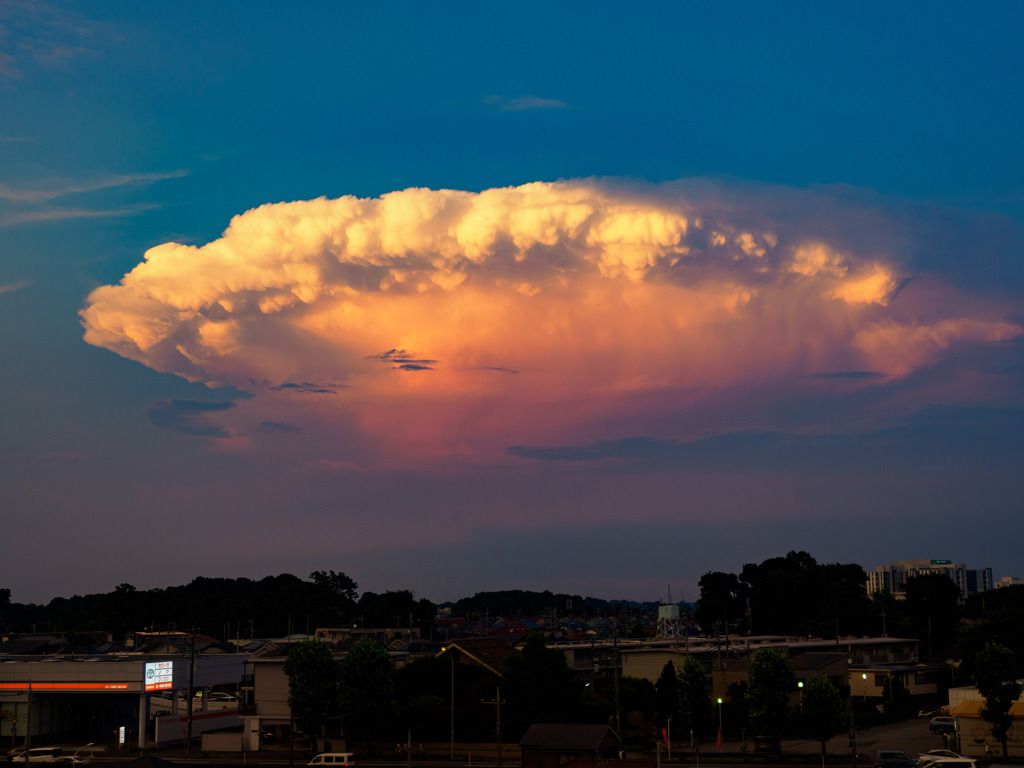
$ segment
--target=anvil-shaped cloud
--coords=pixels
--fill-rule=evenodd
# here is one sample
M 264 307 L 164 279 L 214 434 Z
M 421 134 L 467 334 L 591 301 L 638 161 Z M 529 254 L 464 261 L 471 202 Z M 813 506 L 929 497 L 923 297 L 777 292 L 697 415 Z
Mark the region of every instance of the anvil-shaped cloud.
M 200 247 L 169 243 L 152 248 L 120 284 L 94 289 L 81 313 L 87 341 L 159 370 L 214 385 L 232 385 L 257 395 L 224 415 L 237 439 L 274 439 L 260 424 L 333 424 L 348 446 L 356 434 L 365 456 L 499 457 L 509 445 L 551 445 L 644 434 L 674 439 L 686 432 L 686 416 L 723 393 L 796 389 L 802 386 L 880 387 L 941 361 L 955 348 L 1007 341 L 1023 331 L 997 308 L 984 306 L 935 279 L 909 282 L 911 268 L 878 215 L 843 207 L 823 193 L 769 190 L 739 192 L 682 183 L 653 187 L 583 179 L 468 192 L 412 188 L 369 199 L 348 197 L 266 205 L 235 217 L 220 239 Z

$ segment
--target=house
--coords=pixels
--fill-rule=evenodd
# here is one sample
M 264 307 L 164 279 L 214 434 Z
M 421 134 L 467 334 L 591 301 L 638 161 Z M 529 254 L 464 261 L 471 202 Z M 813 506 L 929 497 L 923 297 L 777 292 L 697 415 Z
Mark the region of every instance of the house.
M 960 753 L 969 757 L 985 756 L 987 746 L 1001 755 L 1001 744 L 991 736 L 991 726 L 981 718 L 980 711 L 984 704 L 984 700 L 977 688 L 972 685 L 949 689 L 949 714 L 959 720 Z M 1008 752 L 1011 757 L 1024 757 L 1024 700 L 1019 700 L 1012 704 L 1010 712 L 1019 723 L 1015 722 L 1009 730 L 1007 742 Z
M 619 757 L 620 738 L 608 725 L 592 724 L 558 724 L 534 723 L 527 731 L 519 743 L 522 753 L 522 768 L 558 768 L 572 759 L 601 760 L 611 760 Z

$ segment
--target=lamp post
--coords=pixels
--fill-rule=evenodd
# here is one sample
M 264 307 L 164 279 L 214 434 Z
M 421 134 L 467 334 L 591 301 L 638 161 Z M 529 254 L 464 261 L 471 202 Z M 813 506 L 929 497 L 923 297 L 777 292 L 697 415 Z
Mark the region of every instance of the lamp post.
M 450 663 L 451 663 L 450 676 L 450 759 L 454 761 L 454 697 L 455 693 L 454 678 L 454 656 L 450 647 L 442 647 L 442 651 L 449 653 Z
M 719 727 L 718 732 L 717 747 L 720 753 L 722 749 L 722 732 L 723 728 L 722 709 L 723 701 L 721 697 L 717 699 L 719 718 Z
M 798 689 L 799 693 L 799 710 L 802 714 L 802 699 L 804 684 L 803 680 L 797 682 Z
M 74 753 L 73 758 L 77 758 L 78 754 L 78 753 L 82 748 L 86 748 L 94 746 L 94 742 L 90 742 L 76 749 Z

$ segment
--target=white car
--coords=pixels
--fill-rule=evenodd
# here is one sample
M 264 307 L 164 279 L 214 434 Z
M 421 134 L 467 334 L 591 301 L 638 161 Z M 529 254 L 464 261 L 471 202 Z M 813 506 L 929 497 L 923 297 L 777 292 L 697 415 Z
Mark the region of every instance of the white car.
M 936 749 L 919 754 L 919 764 L 922 768 L 938 760 L 947 759 L 962 759 L 962 756 L 954 751 L 942 749 Z
M 956 758 L 940 757 L 940 758 L 928 764 L 928 768 L 976 768 L 976 764 L 974 760 L 970 758 L 960 757 Z
M 45 762 L 50 763 L 55 762 L 64 755 L 60 747 L 38 747 L 36 748 L 31 748 L 14 758 L 13 762 L 26 762 L 30 763 L 39 762 Z

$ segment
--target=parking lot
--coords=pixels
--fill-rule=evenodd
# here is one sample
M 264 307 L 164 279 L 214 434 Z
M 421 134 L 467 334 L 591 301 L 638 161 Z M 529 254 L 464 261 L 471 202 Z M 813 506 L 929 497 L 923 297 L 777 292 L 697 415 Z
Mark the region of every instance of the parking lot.
M 903 750 L 914 758 L 921 752 L 944 747 L 941 735 L 931 733 L 928 729 L 928 718 L 920 718 L 858 731 L 857 738 L 858 752 L 864 756 L 873 757 L 874 752 L 881 749 L 890 749 Z M 814 741 L 783 741 L 783 751 L 791 753 L 817 753 L 821 750 L 819 743 Z M 827 752 L 832 755 L 849 754 L 849 737 L 846 733 L 834 738 L 828 743 Z

